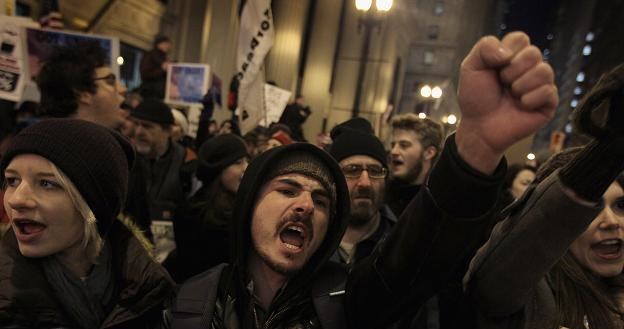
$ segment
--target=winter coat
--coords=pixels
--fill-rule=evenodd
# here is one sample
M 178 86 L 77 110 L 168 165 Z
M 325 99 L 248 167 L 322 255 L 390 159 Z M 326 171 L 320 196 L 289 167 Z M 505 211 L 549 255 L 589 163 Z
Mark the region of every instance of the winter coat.
M 549 271 L 567 251 L 569 247 L 602 210 L 602 206 L 588 207 L 575 202 L 564 193 L 557 171 L 537 186 L 529 189 L 518 202 L 508 209 L 509 217 L 494 228 L 490 239 L 478 252 L 472 261 L 469 270 L 464 279 L 467 291 L 479 313 L 479 328 L 490 329 L 511 329 L 558 328 L 561 324 L 555 323 L 557 315 L 557 305 L 556 298 L 547 278 Z
M 116 220 L 109 231 L 107 243 L 111 243 L 113 270 L 119 293 L 113 298 L 111 311 L 102 324 L 101 328 L 121 329 L 126 328 L 159 328 L 165 303 L 174 294 L 174 283 L 164 269 L 150 257 L 144 245 L 136 236 L 137 232 L 132 232 L 120 221 Z M 45 277 L 41 264 L 37 259 L 23 257 L 19 251 L 14 233 L 10 230 L 0 244 L 0 328 L 76 328 L 64 310 L 72 305 L 61 305 Z
M 176 259 L 169 271 L 175 280 L 180 283 L 191 277 L 222 263 L 228 262 L 229 256 L 229 226 L 232 216 L 234 196 L 224 195 L 214 195 L 209 185 L 198 190 L 196 194 L 182 206 L 178 210 L 173 222 L 176 244 Z M 224 198 L 224 204 L 215 204 L 218 197 Z M 227 200 L 232 197 L 232 204 L 228 205 Z M 221 190 L 216 193 L 229 193 Z
M 170 146 L 166 153 L 161 157 L 155 160 L 148 159 L 143 156 L 138 156 L 135 166 L 140 167 L 138 170 L 142 176 L 144 180 L 146 194 L 148 207 L 151 220 L 172 220 L 176 209 L 186 198 L 191 189 L 192 176 L 196 168 L 196 155 L 188 153 L 186 148 L 176 142 L 170 141 Z
M 414 185 L 405 183 L 397 179 L 391 179 L 388 183 L 386 188 L 386 192 L 385 199 L 387 204 L 396 216 L 400 216 L 407 206 L 412 199 L 414 198 L 421 188 L 421 185 Z
M 396 224 L 397 220 L 398 220 L 394 214 L 387 205 L 383 205 L 380 210 L 380 220 L 379 225 L 375 231 L 367 238 L 357 243 L 351 264 L 355 264 L 369 256 L 380 242 L 388 235 Z M 331 261 L 338 263 L 346 264 L 346 260 L 341 255 L 339 251 L 337 250 L 332 257 Z
M 167 59 L 166 53 L 156 48 L 155 48 L 144 54 L 140 66 L 140 71 L 142 83 L 139 90 L 141 95 L 145 98 L 153 98 L 164 99 L 165 93 L 165 88 L 167 72 L 162 69 L 162 65 Z
M 311 111 L 309 107 L 305 107 L 296 103 L 292 103 L 287 105 L 279 120 L 279 123 L 282 123 L 289 127 L 291 131 L 291 137 L 296 141 L 306 141 L 303 133 L 302 126 L 310 115 Z
M 477 242 L 487 218 L 491 216 L 504 177 L 505 163 L 501 163 L 493 176 L 485 176 L 470 168 L 458 155 L 452 136 L 439 161 L 429 178 L 429 182 L 409 205 L 390 234 L 369 257 L 361 261 L 350 271 L 328 260 L 333 255 L 343 236 L 348 220 L 349 195 L 345 180 L 337 163 L 324 152 L 312 145 L 300 143 L 274 149 L 261 155 L 249 166 L 241 184 L 235 209 L 233 238 L 236 257 L 231 265 L 221 269 L 222 275 L 214 275 L 215 271 L 209 271 L 195 277 L 183 285 L 172 308 L 173 328 L 199 328 L 200 324 L 214 328 L 253 328 L 253 306 L 247 288 L 245 262 L 250 245 L 250 224 L 256 193 L 260 189 L 262 181 L 257 179 L 266 173 L 278 154 L 299 149 L 317 153 L 327 164 L 334 174 L 338 199 L 336 212 L 322 244 L 303 269 L 293 276 L 274 299 L 267 313 L 263 328 L 382 328 L 389 325 L 400 317 L 408 306 L 419 306 L 438 291 L 454 274 L 459 264 L 468 259 L 478 246 Z M 217 290 L 212 296 L 206 292 Z

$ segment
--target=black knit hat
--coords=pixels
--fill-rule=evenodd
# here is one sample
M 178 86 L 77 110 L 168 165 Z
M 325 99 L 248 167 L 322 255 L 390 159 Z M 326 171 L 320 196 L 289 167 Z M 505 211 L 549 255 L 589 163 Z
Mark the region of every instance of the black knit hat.
M 112 223 L 120 211 L 127 195 L 128 177 L 129 171 L 134 161 L 134 151 L 130 143 L 120 134 L 93 123 L 82 120 L 68 119 L 48 119 L 27 127 L 14 137 L 0 162 L 0 178 L 4 181 L 4 171 L 14 157 L 20 154 L 37 154 L 49 160 L 65 174 L 76 187 L 95 216 L 99 235 L 104 237 Z
M 130 112 L 130 116 L 139 119 L 161 124 L 168 124 L 170 125 L 174 123 L 174 118 L 170 108 L 163 102 L 157 99 L 149 98 L 140 103 L 135 109 Z
M 274 163 L 264 179 L 268 181 L 278 176 L 296 173 L 310 177 L 318 181 L 325 189 L 329 194 L 333 205 L 336 201 L 336 193 L 335 182 L 331 171 L 325 163 L 317 156 L 309 152 L 300 151 L 296 151 L 285 154 Z
M 196 176 L 205 184 L 207 184 L 212 180 L 227 167 L 242 157 L 249 157 L 244 140 L 236 135 L 232 134 L 217 135 L 203 143 L 199 150 L 198 159 L 199 157 L 199 165 Z
M 366 119 L 360 118 L 353 118 L 333 128 L 330 134 L 333 142 L 330 148 L 329 152 L 334 158 L 338 162 L 348 157 L 356 155 L 367 155 L 379 161 L 383 166 L 387 168 L 387 155 L 384 146 L 381 142 L 374 134 L 371 124 Z

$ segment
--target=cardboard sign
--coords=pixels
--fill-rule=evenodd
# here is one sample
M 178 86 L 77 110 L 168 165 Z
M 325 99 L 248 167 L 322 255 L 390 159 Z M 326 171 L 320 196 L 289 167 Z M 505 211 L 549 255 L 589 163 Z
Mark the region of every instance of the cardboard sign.
M 165 95 L 165 102 L 168 103 L 186 105 L 195 105 L 200 104 L 205 94 L 207 93 L 210 81 L 210 67 L 204 64 L 184 63 L 176 63 L 169 65 L 167 72 L 167 79 Z
M 30 27 L 37 26 L 37 23 L 29 19 L 21 17 L 0 16 L 0 98 L 12 101 L 18 102 L 22 100 L 24 87 L 29 80 L 28 69 L 27 65 L 25 28 Z
M 260 121 L 260 125 L 267 127 L 274 122 L 278 122 L 281 116 L 287 105 L 292 93 L 287 90 L 279 88 L 269 84 L 265 84 L 264 89 L 265 95 L 265 99 L 266 117 Z

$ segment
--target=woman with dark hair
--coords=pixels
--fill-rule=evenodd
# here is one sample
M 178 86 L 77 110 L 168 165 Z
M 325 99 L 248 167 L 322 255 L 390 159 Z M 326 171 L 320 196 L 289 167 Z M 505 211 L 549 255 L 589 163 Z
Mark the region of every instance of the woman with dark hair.
M 134 151 L 128 141 L 119 134 L 95 124 L 80 120 L 50 119 L 30 126 L 14 137 L 0 163 L 0 175 L 3 182 L 4 204 L 12 225 L 0 245 L 0 328 L 156 328 L 162 316 L 162 309 L 174 291 L 174 284 L 165 270 L 150 257 L 140 234 L 116 219 L 126 197 L 129 169 L 134 159 Z
M 231 134 L 216 136 L 205 142 L 199 150 L 199 166 L 197 170 L 197 177 L 202 182 L 202 186 L 182 208 L 180 215 L 174 219 L 174 226 L 177 249 L 177 258 L 175 267 L 170 271 L 177 282 L 182 282 L 189 277 L 202 272 L 216 265 L 228 261 L 229 253 L 229 226 L 233 211 L 234 203 L 241 179 L 247 167 L 249 158 L 246 145 L 241 137 Z
M 506 206 L 510 204 L 514 201 L 520 198 L 535 178 L 536 169 L 532 166 L 521 164 L 511 164 L 508 168 L 503 187 L 502 205 Z
M 476 255 L 465 278 L 466 288 L 480 314 L 480 328 L 512 329 L 558 329 L 562 328 L 581 329 L 624 329 L 624 189 L 624 109 L 622 104 L 624 93 L 624 65 L 602 78 L 580 107 L 577 116 L 581 130 L 594 136 L 595 140 L 582 148 L 570 149 L 556 155 L 543 165 L 537 173 L 535 182 L 520 200 L 506 210 L 509 217 L 495 227 L 489 240 Z M 605 108 L 605 103 L 609 103 L 606 123 L 601 126 L 593 122 L 593 110 Z

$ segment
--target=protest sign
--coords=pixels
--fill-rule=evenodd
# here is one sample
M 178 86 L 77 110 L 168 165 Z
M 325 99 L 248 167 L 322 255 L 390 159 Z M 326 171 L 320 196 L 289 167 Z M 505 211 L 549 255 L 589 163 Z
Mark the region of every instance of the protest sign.
M 201 102 L 208 89 L 210 80 L 210 67 L 204 64 L 182 63 L 177 63 L 169 65 L 167 72 L 167 79 L 165 97 L 165 103 L 185 105 L 201 104 Z

